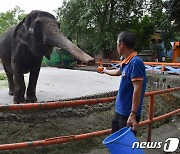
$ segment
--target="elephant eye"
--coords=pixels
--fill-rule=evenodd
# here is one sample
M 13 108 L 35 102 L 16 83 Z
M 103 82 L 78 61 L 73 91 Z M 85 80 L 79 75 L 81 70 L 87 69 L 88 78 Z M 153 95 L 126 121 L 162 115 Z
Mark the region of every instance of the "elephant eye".
M 60 23 L 58 21 L 58 26 L 60 30 Z
M 29 28 L 29 32 L 32 33 L 34 32 L 34 29 L 33 28 Z

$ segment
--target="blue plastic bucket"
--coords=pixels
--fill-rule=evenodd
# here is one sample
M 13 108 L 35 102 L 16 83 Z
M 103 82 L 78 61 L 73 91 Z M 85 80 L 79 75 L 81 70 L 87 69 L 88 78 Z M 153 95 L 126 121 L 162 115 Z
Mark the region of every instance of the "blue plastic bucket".
M 132 146 L 134 142 L 138 142 L 138 141 L 133 132 L 132 131 L 131 127 L 125 127 L 123 128 L 107 137 L 108 138 L 104 139 L 103 143 L 108 149 L 111 154 L 144 154 L 144 151 L 142 149 L 138 148 L 132 148 Z

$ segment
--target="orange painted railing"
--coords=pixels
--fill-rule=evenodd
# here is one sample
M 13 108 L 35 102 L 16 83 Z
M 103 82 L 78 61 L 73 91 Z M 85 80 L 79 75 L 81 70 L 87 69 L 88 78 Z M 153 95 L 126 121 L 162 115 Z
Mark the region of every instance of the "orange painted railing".
M 41 146 L 45 146 L 55 144 L 60 144 L 69 142 L 74 141 L 86 139 L 100 136 L 109 134 L 111 133 L 111 129 L 107 129 L 109 130 L 103 130 L 101 131 L 84 134 L 77 135 L 63 136 L 36 141 L 26 142 L 19 143 L 5 144 L 0 145 L 0 150 L 8 150 L 25 148 L 29 148 Z M 85 100 L 67 101 L 62 103 L 64 105 L 58 105 L 62 102 L 53 102 L 47 103 L 43 106 L 44 103 L 39 103 L 21 104 L 14 104 L 7 106 L 1 106 L 0 109 L 3 110 L 14 110 L 35 109 L 54 108 L 66 107 L 89 104 L 94 104 L 107 102 L 116 100 L 115 99 L 115 97 L 109 97 L 111 98 L 93 99 L 89 100 Z M 160 116 L 153 118 L 154 104 L 154 96 L 160 94 L 177 91 L 180 90 L 180 87 L 176 87 L 178 88 L 173 88 L 165 90 L 155 91 L 146 93 L 145 96 L 150 96 L 149 113 L 148 120 L 143 121 L 138 124 L 137 126 L 139 127 L 144 125 L 148 125 L 148 134 L 147 141 L 151 141 L 151 137 L 152 123 L 166 118 L 172 116 L 172 115 L 180 113 L 180 109 L 178 109 Z
M 152 71 L 151 69 L 152 72 L 156 72 L 156 70 L 162 73 L 167 73 L 165 72 L 170 73 L 171 73 L 171 72 L 170 70 L 166 71 L 166 69 L 172 69 L 176 71 L 174 72 L 172 71 L 172 73 L 179 74 L 180 76 L 180 69 L 179 71 L 180 65 L 180 63 L 174 63 L 160 62 L 144 62 L 145 65 L 149 67 L 151 67 Z M 119 64 L 123 61 L 111 61 L 112 64 Z M 160 70 L 159 67 L 157 70 L 156 66 L 161 66 Z M 102 65 L 103 65 L 103 64 L 101 61 Z M 172 67 L 167 67 L 170 66 Z M 175 68 L 172 68 L 173 67 Z
M 16 104 L 4 105 L 0 105 L 0 111 L 13 110 L 24 110 L 41 109 L 47 109 L 64 108 L 77 106 L 86 105 L 91 105 L 101 103 L 105 103 L 109 102 L 114 101 L 116 97 L 108 97 L 106 98 L 95 99 L 81 100 L 66 101 L 58 102 L 59 101 L 55 102 L 38 103 Z
M 161 66 L 161 69 L 158 71 L 161 71 L 161 73 L 166 73 L 166 72 L 178 74 L 180 75 L 180 69 L 179 71 L 180 65 L 180 63 L 172 63 L 158 62 L 144 62 L 144 63 L 147 67 L 149 65 L 153 67 L 151 68 L 154 69 L 154 65 L 156 67 L 157 66 Z M 171 70 L 166 71 L 166 69 L 171 69 L 175 70 L 175 72 L 173 71 L 169 71 Z M 167 66 L 171 66 L 172 67 L 167 67 Z M 151 70 L 153 71 L 155 70 Z M 175 68 L 172 68 L 173 67 Z
M 178 66 L 180 67 L 180 63 L 174 63 L 160 62 L 144 62 L 144 64 L 151 65 L 162 65 L 173 66 L 177 67 L 175 66 L 179 67 Z M 119 64 L 123 61 L 110 61 L 113 63 Z
M 157 72 L 164 73 L 179 74 L 180 76 L 180 63 L 175 63 L 159 62 L 144 62 L 147 71 L 151 71 L 153 73 L 159 71 Z M 118 65 L 123 61 L 117 61 L 113 60 L 108 63 L 103 63 L 103 61 L 102 60 L 98 60 L 100 61 L 96 62 L 98 65 L 110 67 L 118 67 Z
M 180 63 L 174 63 L 160 62 L 144 62 L 145 64 L 152 65 L 162 65 L 173 66 L 177 67 L 175 66 L 179 67 L 178 66 L 180 67 Z

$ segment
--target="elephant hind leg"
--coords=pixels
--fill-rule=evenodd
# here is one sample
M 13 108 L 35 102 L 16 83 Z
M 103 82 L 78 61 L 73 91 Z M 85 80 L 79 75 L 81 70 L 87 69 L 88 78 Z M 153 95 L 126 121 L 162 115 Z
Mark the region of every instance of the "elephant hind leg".
M 4 64 L 3 67 L 7 76 L 8 80 L 9 90 L 9 95 L 14 95 L 14 87 L 13 74 L 10 72 L 8 70 L 5 66 Z

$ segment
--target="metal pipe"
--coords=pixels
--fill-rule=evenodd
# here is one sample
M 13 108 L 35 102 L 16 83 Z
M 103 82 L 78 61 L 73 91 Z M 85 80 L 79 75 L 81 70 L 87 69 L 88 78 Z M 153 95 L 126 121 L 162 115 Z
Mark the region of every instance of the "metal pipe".
M 154 112 L 153 114 L 154 110 L 154 96 L 153 94 L 150 98 L 149 110 L 148 115 L 148 119 L 150 122 L 148 125 L 148 131 L 147 142 L 150 142 L 151 140 L 151 136 L 152 126 L 153 116 Z
M 172 111 L 163 115 L 153 118 L 152 121 L 148 120 L 142 121 L 137 124 L 137 127 L 141 127 L 142 126 L 147 125 L 153 121 L 154 122 L 159 121 L 166 118 L 170 117 L 176 114 L 180 113 L 180 109 L 179 109 Z
M 104 130 L 90 133 L 77 135 L 63 136 L 52 138 L 47 139 L 43 140 L 27 142 L 16 143 L 8 144 L 4 144 L 0 145 L 0 150 L 7 150 L 18 149 L 29 148 L 33 147 L 46 146 L 56 144 L 60 144 L 69 142 L 74 141 L 86 139 L 100 136 L 105 135 L 107 135 L 113 132 L 112 131 L 111 129 L 106 129 L 108 130 Z M 179 113 L 180 113 L 180 109 L 173 111 L 164 115 L 153 118 L 152 122 L 153 121 L 158 121 L 173 115 Z M 139 127 L 151 123 L 151 121 L 150 120 L 146 120 L 141 122 L 137 125 Z
M 105 103 L 115 101 L 116 97 L 115 96 L 113 97 L 101 98 L 97 99 L 79 100 L 70 101 L 54 102 L 35 103 L 19 104 L 1 105 L 0 106 L 0 111 L 15 110 L 24 110 L 41 109 L 45 109 L 60 108 L 71 107 L 85 105 L 91 105 L 101 103 Z M 146 92 L 145 96 L 149 96 L 154 95 L 166 93 L 180 90 L 180 87 L 175 87 L 177 88 L 173 88 L 164 90 L 155 91 L 151 92 Z
M 174 115 L 180 113 L 180 109 L 175 110 L 173 111 L 160 116 L 153 118 L 153 122 L 159 121 L 163 119 L 165 119 Z
M 152 122 L 149 120 L 144 120 L 146 121 L 142 121 L 137 124 L 137 127 L 140 127 L 148 124 Z
M 16 143 L 8 144 L 4 144 L 0 145 L 0 150 L 7 150 L 18 149 L 29 148 L 41 146 L 46 146 L 56 144 L 60 144 L 69 142 L 74 141 L 82 140 L 84 139 L 96 137 L 109 134 L 111 133 L 111 129 L 107 129 L 109 130 L 104 130 L 90 133 L 77 135 L 63 136 L 52 138 L 47 139 L 43 140 L 27 142 Z
M 114 101 L 117 98 L 115 97 L 109 97 L 105 98 L 96 99 L 80 100 L 67 101 L 57 102 L 51 102 L 39 103 L 35 103 L 19 104 L 2 105 L 0 105 L 0 111 L 13 110 L 22 110 L 39 109 L 45 109 L 60 108 L 64 108 L 77 106 L 86 105 L 91 105 L 101 103 L 105 103 Z
M 144 62 L 144 64 L 151 65 L 160 65 L 173 66 L 180 66 L 180 63 L 174 63 L 160 62 Z M 123 61 L 111 61 L 111 63 L 117 63 L 118 64 L 122 62 Z
M 172 63 L 158 62 L 144 62 L 144 64 L 151 65 L 158 65 L 171 66 L 180 66 L 180 63 Z
M 165 70 L 165 64 L 162 64 L 161 73 L 163 74 Z
M 68 142 L 76 140 L 80 140 L 99 136 L 111 133 L 111 129 L 107 129 L 109 130 L 106 130 L 95 132 L 85 134 L 75 135 L 65 136 L 52 138 L 38 141 L 26 142 L 19 143 L 5 144 L 0 145 L 0 150 L 9 150 L 14 149 L 27 148 L 41 146 L 45 146 L 53 144 L 59 144 Z M 110 97 L 108 98 L 95 99 L 85 100 L 67 101 L 61 102 L 41 103 L 18 104 L 14 104 L 9 106 L 2 106 L 1 104 L 0 109 L 3 110 L 13 110 L 41 108 L 41 109 L 48 108 L 53 108 L 66 107 L 82 105 L 89 104 L 93 104 L 109 102 L 115 100 L 115 97 Z M 180 90 L 180 87 L 176 87 L 178 88 L 173 88 L 166 90 L 157 91 L 146 93 L 146 96 L 151 96 L 149 110 L 149 119 L 145 121 L 140 122 L 137 126 L 142 126 L 148 124 L 149 124 L 149 131 L 148 140 L 149 142 L 151 138 L 151 134 L 152 122 L 158 121 L 178 113 L 180 113 L 180 109 L 167 113 L 158 117 L 152 118 L 153 116 L 154 96 L 154 95 L 159 94 L 175 91 Z
M 180 87 L 175 87 L 177 88 L 173 88 L 162 90 L 155 91 L 149 92 L 147 92 L 146 91 L 145 96 L 149 96 L 161 94 L 172 92 L 180 90 Z

